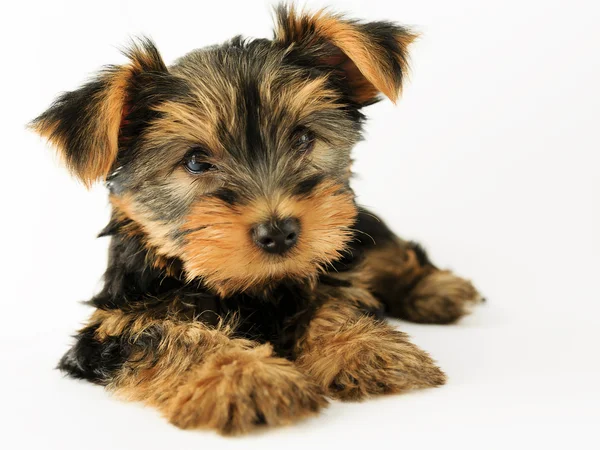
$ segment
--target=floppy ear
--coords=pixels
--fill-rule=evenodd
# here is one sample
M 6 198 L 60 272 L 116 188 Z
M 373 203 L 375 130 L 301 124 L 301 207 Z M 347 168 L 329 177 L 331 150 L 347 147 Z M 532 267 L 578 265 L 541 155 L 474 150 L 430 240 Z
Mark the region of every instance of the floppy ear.
M 144 74 L 168 71 L 153 43 L 146 38 L 137 43 L 133 43 L 130 49 L 124 52 L 131 62 L 121 66 L 108 66 L 92 80 L 77 90 L 63 94 L 43 113 L 28 125 L 55 146 L 71 172 L 76 176 L 88 187 L 97 180 L 106 178 L 117 156 L 119 144 L 119 132 L 125 118 L 132 106 L 127 102 L 134 96 L 134 89 L 138 89 Z
M 322 10 L 314 14 L 297 13 L 293 6 L 279 5 L 276 10 L 277 27 L 275 31 L 275 40 L 293 50 L 297 49 L 308 55 L 320 66 L 330 67 L 344 79 L 348 86 L 352 99 L 363 106 L 375 102 L 380 92 L 387 96 L 392 102 L 396 102 L 401 90 L 403 80 L 407 72 L 408 66 L 407 46 L 418 36 L 406 28 L 389 22 L 374 22 L 362 23 Z

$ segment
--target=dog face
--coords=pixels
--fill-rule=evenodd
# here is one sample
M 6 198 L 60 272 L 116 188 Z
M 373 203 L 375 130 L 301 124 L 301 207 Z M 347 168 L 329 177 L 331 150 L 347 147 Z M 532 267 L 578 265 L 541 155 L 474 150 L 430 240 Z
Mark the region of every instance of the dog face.
M 55 144 L 71 171 L 88 185 L 99 179 L 106 179 L 113 208 L 113 221 L 122 232 L 139 234 L 155 255 L 181 260 L 187 279 L 198 279 L 222 294 L 248 289 L 287 277 L 300 278 L 315 276 L 319 270 L 339 257 L 350 237 L 356 214 L 354 196 L 349 185 L 351 148 L 361 138 L 362 108 L 376 101 L 380 92 L 396 101 L 406 69 L 406 47 L 415 37 L 405 29 L 385 22 L 361 23 L 323 12 L 314 15 L 298 14 L 291 8 L 280 7 L 277 12 L 278 25 L 273 40 L 245 41 L 238 37 L 223 45 L 194 51 L 167 68 L 152 42 L 143 40 L 128 50 L 129 65 L 107 67 L 97 78 L 77 91 L 66 93 L 31 124 L 35 130 Z

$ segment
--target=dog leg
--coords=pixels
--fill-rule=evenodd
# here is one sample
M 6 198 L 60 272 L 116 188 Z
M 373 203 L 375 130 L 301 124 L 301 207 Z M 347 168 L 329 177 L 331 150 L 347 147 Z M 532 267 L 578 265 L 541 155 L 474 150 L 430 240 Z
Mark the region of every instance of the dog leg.
M 432 264 L 425 252 L 419 245 L 401 240 L 392 233 L 381 220 L 362 209 L 357 227 L 366 237 L 361 238 L 364 243 L 365 259 L 362 264 L 352 275 L 356 279 L 386 305 L 386 312 L 390 316 L 421 323 L 449 324 L 456 321 L 471 311 L 472 307 L 482 301 L 482 297 L 474 287 L 471 282 L 455 275 L 449 271 L 439 269 Z
M 211 327 L 201 323 L 170 318 L 155 319 L 145 314 L 129 314 L 116 310 L 107 311 L 97 310 L 92 317 L 90 324 L 79 333 L 77 343 L 61 360 L 59 367 L 73 376 L 88 379 L 104 385 L 120 397 L 130 400 L 143 402 L 159 409 L 170 422 L 182 428 L 211 428 L 222 434 L 238 434 L 248 432 L 260 425 L 283 425 L 314 414 L 327 404 L 319 387 L 287 360 L 273 356 L 271 346 L 233 337 L 234 329 L 226 325 Z
M 417 388 L 432 387 L 444 384 L 446 376 L 435 364 L 428 354 L 410 342 L 406 334 L 396 330 L 388 324 L 366 314 L 364 309 L 371 309 L 377 302 L 366 290 L 352 287 L 323 287 L 321 294 L 327 298 L 316 312 L 303 338 L 299 341 L 296 363 L 300 368 L 314 378 L 330 397 L 346 400 L 359 400 L 371 395 L 398 393 Z

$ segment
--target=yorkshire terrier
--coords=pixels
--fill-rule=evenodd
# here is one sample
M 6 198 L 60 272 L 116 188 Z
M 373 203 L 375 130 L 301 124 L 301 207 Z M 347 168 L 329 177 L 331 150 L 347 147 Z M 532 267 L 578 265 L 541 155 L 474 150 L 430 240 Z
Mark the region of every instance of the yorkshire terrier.
M 330 399 L 353 400 L 445 384 L 446 377 L 428 354 L 383 320 L 384 315 L 421 323 L 454 323 L 481 299 L 471 282 L 436 267 L 419 245 L 396 237 L 380 219 L 357 205 L 350 184 L 352 147 L 362 138 L 363 108 L 378 101 L 381 93 L 395 103 L 407 73 L 407 49 L 416 36 L 409 29 L 390 22 L 361 22 L 325 11 L 309 14 L 284 5 L 277 7 L 274 39 L 233 39 L 225 44 L 195 50 L 167 67 L 152 41 L 140 38 L 127 50 L 128 64 L 107 67 L 80 89 L 61 95 L 50 108 L 30 123 L 32 128 L 56 147 L 69 170 L 87 186 L 104 179 L 112 208 L 111 220 L 99 236 L 110 236 L 109 260 L 102 291 L 89 301 L 95 309 L 86 326 L 78 332 L 74 346 L 62 358 L 58 367 L 69 375 L 103 385 L 120 396 L 156 407 L 170 422 L 181 428 L 211 428 L 223 434 L 241 434 L 260 426 L 286 424 L 317 413 Z

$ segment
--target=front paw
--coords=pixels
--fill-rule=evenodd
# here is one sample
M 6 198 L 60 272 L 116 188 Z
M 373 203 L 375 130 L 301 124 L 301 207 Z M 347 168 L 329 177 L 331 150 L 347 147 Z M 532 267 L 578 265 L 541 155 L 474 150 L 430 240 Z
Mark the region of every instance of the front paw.
M 261 425 L 278 425 L 287 424 L 307 416 L 315 414 L 327 403 L 320 388 L 311 381 L 290 362 L 284 359 L 271 356 L 272 350 L 267 344 L 254 349 L 228 350 L 213 355 L 194 373 L 190 374 L 189 381 L 184 384 L 170 405 L 167 415 L 172 423 L 181 428 L 212 428 L 223 434 L 239 434 L 246 433 Z
M 413 389 L 438 386 L 445 383 L 447 377 L 435 364 L 428 354 L 408 341 L 407 335 L 394 329 L 386 324 L 364 316 L 354 323 L 350 323 L 334 333 L 320 337 L 298 358 L 297 364 L 319 382 L 328 396 L 343 400 L 359 400 L 372 395 L 399 393 Z

